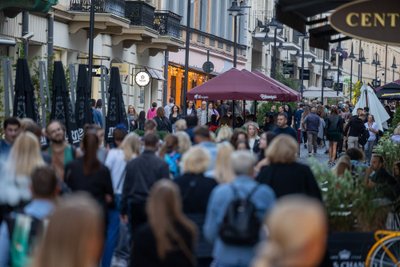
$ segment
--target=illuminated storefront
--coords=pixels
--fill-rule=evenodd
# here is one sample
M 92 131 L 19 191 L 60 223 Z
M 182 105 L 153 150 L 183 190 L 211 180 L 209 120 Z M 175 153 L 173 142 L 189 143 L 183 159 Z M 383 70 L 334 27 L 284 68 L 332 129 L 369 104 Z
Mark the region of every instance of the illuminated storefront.
M 182 95 L 184 80 L 184 67 L 174 63 L 170 63 L 168 67 L 168 89 L 167 98 L 173 97 L 175 99 L 175 103 L 179 106 L 182 106 Z M 196 70 L 189 67 L 189 80 L 188 91 L 197 86 L 201 85 L 209 79 L 207 74 L 200 70 Z M 214 74 L 210 74 L 209 77 L 211 78 L 215 76 Z

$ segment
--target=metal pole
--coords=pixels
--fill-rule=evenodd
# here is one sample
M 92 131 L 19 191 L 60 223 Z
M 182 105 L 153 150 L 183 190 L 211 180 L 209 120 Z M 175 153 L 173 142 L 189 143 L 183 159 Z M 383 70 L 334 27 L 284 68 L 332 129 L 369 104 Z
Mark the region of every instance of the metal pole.
M 94 0 L 91 0 L 90 16 L 89 31 L 89 49 L 88 68 L 89 69 L 88 72 L 89 77 L 88 80 L 88 87 L 90 96 L 92 96 L 92 79 L 93 59 L 93 53 L 94 33 L 95 14 L 94 5 Z
M 277 27 L 275 27 L 274 32 L 274 45 L 272 61 L 272 66 L 271 73 L 272 78 L 276 79 L 276 47 L 277 31 Z
M 386 43 L 385 50 L 385 63 L 384 78 L 384 84 L 388 83 L 387 82 L 387 62 L 388 50 L 388 46 Z
M 236 68 L 237 66 L 237 16 L 233 16 L 234 18 L 234 52 L 233 63 L 233 67 Z
M 352 83 L 353 67 L 353 59 L 351 59 L 350 74 L 350 102 L 352 98 Z
M 8 117 L 10 116 L 10 100 L 9 95 L 10 91 L 9 84 L 9 71 L 8 64 L 9 60 L 8 58 L 2 60 L 3 75 L 4 89 L 4 100 L 5 116 Z
M 53 51 L 54 32 L 54 16 L 53 14 L 49 14 L 47 21 L 48 23 L 47 43 L 47 52 L 48 56 L 47 61 L 47 68 L 49 69 L 52 63 Z
M 304 59 L 305 39 L 303 36 L 302 41 L 302 53 L 301 70 L 301 86 L 300 91 L 301 95 L 301 99 L 303 99 L 304 82 Z
M 106 103 L 106 101 L 105 103 L 106 98 L 105 94 L 107 85 L 106 82 L 106 76 L 103 65 L 102 67 L 101 65 L 100 69 L 101 73 L 101 97 L 103 105 L 102 106 L 102 111 L 103 115 L 102 118 L 103 126 L 104 130 L 106 127 L 105 122 L 106 124 L 106 106 L 105 108 Z M 107 104 L 109 104 L 108 102 Z
M 322 81 L 321 85 L 322 83 L 321 89 L 322 87 L 321 94 L 321 102 L 323 106 L 324 104 L 324 82 L 325 66 L 325 62 L 326 52 L 327 51 L 323 50 L 323 59 L 322 72 L 321 77 L 322 75 Z
M 378 61 L 378 55 L 376 51 L 375 56 L 375 83 L 374 85 L 376 88 L 377 84 L 377 75 Z
M 340 71 L 340 63 L 341 51 L 340 53 L 341 47 L 341 42 L 339 42 L 338 47 L 339 55 L 338 53 L 337 69 L 337 96 L 339 96 L 339 91 L 340 85 L 339 87 Z
M 164 63 L 164 75 L 163 92 L 163 105 L 165 105 L 167 104 L 168 86 L 168 77 L 169 55 L 169 51 L 167 50 L 165 50 Z
M 395 81 L 395 77 L 394 79 L 395 75 L 395 70 L 393 67 L 392 71 L 392 75 L 393 83 Z
M 22 36 L 24 36 L 28 34 L 29 32 L 29 12 L 27 11 L 23 11 L 22 14 Z M 29 47 L 29 38 L 27 38 L 23 40 L 24 44 L 24 58 L 27 59 L 28 59 Z
M 187 105 L 186 104 L 186 97 L 188 89 L 188 81 L 189 69 L 188 71 L 189 65 L 189 55 L 190 37 L 191 27 L 190 29 L 191 15 L 191 0 L 187 0 L 187 15 L 186 30 L 186 34 L 185 55 L 185 66 L 184 79 L 184 83 L 182 95 L 182 106 L 183 114 L 186 114 Z

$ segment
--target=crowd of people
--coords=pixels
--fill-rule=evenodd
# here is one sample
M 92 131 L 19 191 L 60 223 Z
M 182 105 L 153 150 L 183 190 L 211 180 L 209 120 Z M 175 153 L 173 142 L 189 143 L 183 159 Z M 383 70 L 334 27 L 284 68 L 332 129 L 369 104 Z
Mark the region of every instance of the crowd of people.
M 6 118 L 3 124 L 4 139 L 0 141 L 1 172 L 0 185 L 0 266 L 103 266 L 130 266 L 134 267 L 181 266 L 243 267 L 250 266 L 331 266 L 326 246 L 327 236 L 327 225 L 320 188 L 310 168 L 298 161 L 300 145 L 305 145 L 311 157 L 328 141 L 329 164 L 338 177 L 356 165 L 365 167 L 365 185 L 369 187 L 389 186 L 388 197 L 395 199 L 400 192 L 400 162 L 395 163 L 394 173 L 385 169 L 382 157 L 373 153 L 373 148 L 380 135 L 372 114 L 361 108 L 353 117 L 349 105 L 325 107 L 321 105 L 300 103 L 294 112 L 289 105 L 274 107 L 265 115 L 264 125 L 259 125 L 254 115 L 234 119 L 230 105 L 224 101 L 213 103 L 202 102 L 197 110 L 194 102 L 189 101 L 187 109 L 183 113 L 172 97 L 166 107 L 158 107 L 155 102 L 146 114 L 143 110 L 138 115 L 132 105 L 128 107 L 129 128 L 118 124 L 113 133 L 113 143 L 107 144 L 104 140 L 104 129 L 97 123 L 86 125 L 79 148 L 68 144 L 65 137 L 65 127 L 60 121 L 51 121 L 44 130 L 30 119 Z M 168 132 L 162 141 L 159 137 L 158 132 Z M 138 130 L 143 131 L 143 136 L 137 135 Z M 362 135 L 365 131 L 369 133 L 367 137 Z

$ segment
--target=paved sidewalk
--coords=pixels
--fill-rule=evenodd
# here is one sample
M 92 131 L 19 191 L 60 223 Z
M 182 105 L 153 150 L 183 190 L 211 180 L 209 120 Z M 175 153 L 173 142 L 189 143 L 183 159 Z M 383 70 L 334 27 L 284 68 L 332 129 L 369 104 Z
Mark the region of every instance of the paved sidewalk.
M 318 148 L 317 153 L 316 155 L 315 153 L 312 157 L 317 159 L 320 163 L 323 163 L 327 164 L 327 163 L 329 159 L 328 154 L 325 154 L 325 152 L 328 148 L 329 144 L 327 141 L 325 147 Z M 305 147 L 304 149 L 304 144 L 300 144 L 300 156 L 299 161 L 305 164 L 308 164 L 308 159 L 310 158 L 308 154 L 308 151 Z

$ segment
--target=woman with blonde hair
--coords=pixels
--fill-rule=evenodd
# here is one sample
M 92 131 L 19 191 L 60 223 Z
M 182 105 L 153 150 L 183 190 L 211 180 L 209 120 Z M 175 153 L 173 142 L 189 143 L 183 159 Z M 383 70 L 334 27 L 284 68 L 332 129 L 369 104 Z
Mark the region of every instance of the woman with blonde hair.
M 222 125 L 217 131 L 217 135 L 216 140 L 217 143 L 225 142 L 229 142 L 232 137 L 233 133 L 232 128 L 226 125 Z
M 11 206 L 15 206 L 19 204 L 23 204 L 31 199 L 31 194 L 30 187 L 31 183 L 30 178 L 32 173 L 36 167 L 42 166 L 46 165 L 42 157 L 39 143 L 37 137 L 33 134 L 29 132 L 21 132 L 19 135 L 13 145 L 8 158 L 5 163 L 2 170 L 2 174 L 0 177 L 0 203 L 4 204 L 8 204 Z
M 175 135 L 178 139 L 178 152 L 182 155 L 183 155 L 190 149 L 191 145 L 191 141 L 189 136 L 186 132 L 182 131 L 179 131 L 175 133 Z
M 249 122 L 247 125 L 246 130 L 248 137 L 248 144 L 251 152 L 255 154 L 257 154 L 258 153 L 260 149 L 259 146 L 260 142 L 260 138 L 258 135 L 258 129 L 259 131 L 257 124 L 254 122 Z
M 130 267 L 154 267 L 163 266 L 188 267 L 196 265 L 194 250 L 194 246 L 196 238 L 196 226 L 183 214 L 180 196 L 178 187 L 171 181 L 166 179 L 162 179 L 153 185 L 147 202 L 146 209 L 148 218 L 148 222 L 140 227 L 134 234 L 133 239 L 132 259 L 130 263 Z
M 289 135 L 282 134 L 275 137 L 266 150 L 266 158 L 269 163 L 269 165 L 262 167 L 257 177 L 258 182 L 269 185 L 274 191 L 277 197 L 278 198 L 285 195 L 292 194 L 304 194 L 322 200 L 320 189 L 310 168 L 306 165 L 296 162 L 297 158 L 298 146 L 297 142 Z
M 232 166 L 230 157 L 231 155 L 234 151 L 235 150 L 233 146 L 228 142 L 224 142 L 217 145 L 217 154 L 214 172 L 214 177 L 218 183 L 227 183 L 231 182 L 234 178 L 235 177 Z
M 199 237 L 198 248 L 196 251 L 196 255 L 198 259 L 199 266 L 209 266 L 212 260 L 212 246 L 207 242 L 206 242 L 202 233 L 207 207 L 209 198 L 213 189 L 217 186 L 216 180 L 205 177 L 204 173 L 207 169 L 210 161 L 210 157 L 207 151 L 203 147 L 195 146 L 186 151 L 188 152 L 183 156 L 182 163 L 184 174 L 173 181 L 179 186 L 182 200 L 183 212 L 194 222 L 195 222 L 200 232 Z
M 40 244 L 33 260 L 32 267 L 88 267 L 97 266 L 101 256 L 104 234 L 104 225 L 100 206 L 91 198 L 85 194 L 78 194 L 70 196 L 62 201 L 50 217 L 44 238 Z
M 327 221 L 324 209 L 320 202 L 303 196 L 298 195 L 296 196 L 287 196 L 278 201 L 266 220 L 266 225 L 269 234 L 267 242 L 261 246 L 257 258 L 252 266 L 255 267 L 313 267 L 320 266 L 321 262 L 326 251 L 327 231 Z

